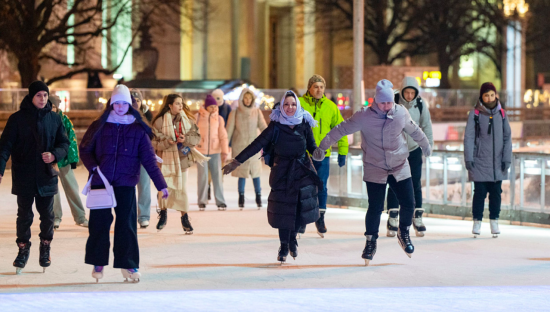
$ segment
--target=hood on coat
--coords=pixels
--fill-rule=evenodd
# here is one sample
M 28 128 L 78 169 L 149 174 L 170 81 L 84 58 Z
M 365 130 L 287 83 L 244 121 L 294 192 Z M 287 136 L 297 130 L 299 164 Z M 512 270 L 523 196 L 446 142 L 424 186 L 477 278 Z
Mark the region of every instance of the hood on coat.
M 40 112 L 40 116 L 44 116 L 47 112 L 48 113 L 52 111 L 52 104 L 50 100 L 49 99 L 46 105 L 43 109 L 37 109 L 32 102 L 32 100 L 29 95 L 26 95 L 24 99 L 22 101 L 20 105 L 20 110 L 25 112 L 26 113 L 34 114 L 38 112 Z
M 481 114 L 488 115 L 492 115 L 501 110 L 502 107 L 500 102 L 497 97 L 497 105 L 492 109 L 487 108 L 479 99 L 478 102 L 477 102 L 474 109 L 478 110 Z
M 369 106 L 374 111 L 381 117 L 386 118 L 386 116 L 390 116 L 394 115 L 397 108 L 398 104 L 394 103 L 391 109 L 387 113 L 380 110 L 377 104 L 375 103 L 374 103 Z
M 238 108 L 239 108 L 245 111 L 255 107 L 256 96 L 255 95 L 249 88 L 244 88 L 241 93 L 238 100 Z M 244 94 L 248 93 L 252 95 L 252 102 L 250 106 L 250 107 L 245 106 L 243 102 Z
M 199 109 L 199 111 L 200 117 L 205 118 L 211 117 L 215 117 L 219 116 L 219 110 L 216 112 L 212 113 L 212 114 L 207 111 L 202 105 Z
M 419 87 L 417 79 L 414 77 L 405 77 L 402 82 L 402 89 L 400 95 L 402 100 L 408 104 L 412 102 L 416 101 L 419 95 Z M 409 102 L 405 100 L 405 99 L 403 95 L 403 91 L 408 88 L 411 88 L 415 90 L 415 96 L 412 101 Z

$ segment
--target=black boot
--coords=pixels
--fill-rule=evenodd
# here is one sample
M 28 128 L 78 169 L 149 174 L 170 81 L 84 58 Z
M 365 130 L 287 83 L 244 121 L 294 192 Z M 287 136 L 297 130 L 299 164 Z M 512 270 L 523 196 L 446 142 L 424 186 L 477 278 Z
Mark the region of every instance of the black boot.
M 19 250 L 18 254 L 16 258 L 13 263 L 13 266 L 17 268 L 16 274 L 17 273 L 18 275 L 21 271 L 21 269 L 25 267 L 27 262 L 29 258 L 30 252 L 31 242 L 26 242 L 28 243 L 17 243 Z
M 315 223 L 319 235 L 324 238 L 324 233 L 328 232 L 327 231 L 325 224 L 324 219 L 325 212 L 321 212 L 319 218 Z
M 221 211 L 225 211 L 227 207 L 226 204 L 221 204 L 219 205 L 218 206 L 218 210 Z
M 289 246 L 290 255 L 295 259 L 298 255 L 297 248 L 298 244 L 295 236 L 293 239 L 292 237 Z
M 209 183 L 208 188 L 208 200 L 211 200 L 211 187 Z
M 238 205 L 241 209 L 241 211 L 243 207 L 244 209 L 244 201 L 245 203 L 244 193 L 239 193 Z
M 261 193 L 257 193 L 256 196 L 256 203 L 258 208 L 262 208 L 262 204 Z
M 406 253 L 409 258 L 411 258 L 412 254 L 414 251 L 414 247 L 411 241 L 409 233 L 409 228 L 408 226 L 405 230 L 400 227 L 397 234 L 399 244 Z
M 287 243 L 281 243 L 281 245 L 278 254 L 277 261 L 280 261 L 282 265 L 282 263 L 286 262 L 286 258 L 289 252 L 289 244 Z
M 367 267 L 369 263 L 373 258 L 376 252 L 377 248 L 377 243 L 376 238 L 373 237 L 373 235 L 366 235 L 367 239 L 365 247 L 362 254 L 362 258 L 365 260 L 365 264 Z
M 186 235 L 194 234 L 193 233 L 193 228 L 190 223 L 187 212 L 186 214 L 181 217 L 181 223 Z
M 167 221 L 167 210 L 158 210 L 158 218 L 159 220 L 157 224 L 157 230 L 159 231 L 163 229 L 166 225 Z
M 51 246 L 50 248 L 51 241 L 45 240 L 41 240 L 39 252 L 40 252 L 39 258 L 39 262 L 40 266 L 44 268 L 44 272 L 45 272 L 45 268 L 50 266 L 51 264 L 50 251 Z

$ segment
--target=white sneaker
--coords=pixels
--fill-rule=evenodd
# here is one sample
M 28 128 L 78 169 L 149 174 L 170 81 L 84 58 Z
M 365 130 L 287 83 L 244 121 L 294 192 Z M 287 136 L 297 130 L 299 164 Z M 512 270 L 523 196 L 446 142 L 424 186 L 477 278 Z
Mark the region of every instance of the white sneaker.
M 147 228 L 149 225 L 149 221 L 147 220 L 142 220 L 144 221 L 140 221 L 140 227 L 143 228 Z
M 80 223 L 76 223 L 76 225 L 78 225 L 82 227 L 88 227 L 88 222 L 89 224 L 88 220 L 83 221 L 85 222 Z
M 490 220 L 491 234 L 495 235 L 500 234 L 499 226 L 498 223 L 498 219 L 492 219 Z
M 478 235 L 480 235 L 480 232 L 482 221 L 478 220 L 474 220 L 472 232 L 472 235 L 473 233 L 475 238 Z
M 54 222 L 54 230 L 57 230 L 59 228 L 61 220 L 59 219 L 55 219 Z

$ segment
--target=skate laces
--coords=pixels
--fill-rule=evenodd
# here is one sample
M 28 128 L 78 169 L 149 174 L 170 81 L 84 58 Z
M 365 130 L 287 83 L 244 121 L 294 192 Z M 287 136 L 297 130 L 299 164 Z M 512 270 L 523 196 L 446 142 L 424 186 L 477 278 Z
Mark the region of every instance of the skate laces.
M 408 231 L 405 231 L 401 230 L 400 233 L 401 239 L 408 244 L 410 243 L 410 235 Z

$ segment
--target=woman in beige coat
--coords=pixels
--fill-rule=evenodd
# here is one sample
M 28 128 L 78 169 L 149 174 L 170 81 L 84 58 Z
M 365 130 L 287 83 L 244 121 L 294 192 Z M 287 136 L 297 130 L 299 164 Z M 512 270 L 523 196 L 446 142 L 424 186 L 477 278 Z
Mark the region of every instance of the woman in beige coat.
M 254 105 L 255 101 L 255 97 L 253 93 L 249 88 L 244 88 L 240 96 L 238 102 L 238 108 L 232 111 L 228 118 L 227 130 L 229 139 L 232 147 L 232 156 L 235 157 L 240 153 L 257 138 L 260 133 L 267 128 L 265 120 L 261 111 Z M 233 172 L 231 176 L 238 177 L 239 207 L 244 209 L 244 195 L 246 179 L 252 177 L 256 196 L 257 208 L 262 208 L 260 178 L 262 165 L 260 157 L 260 152 L 256 156 L 252 157 L 242 164 Z

